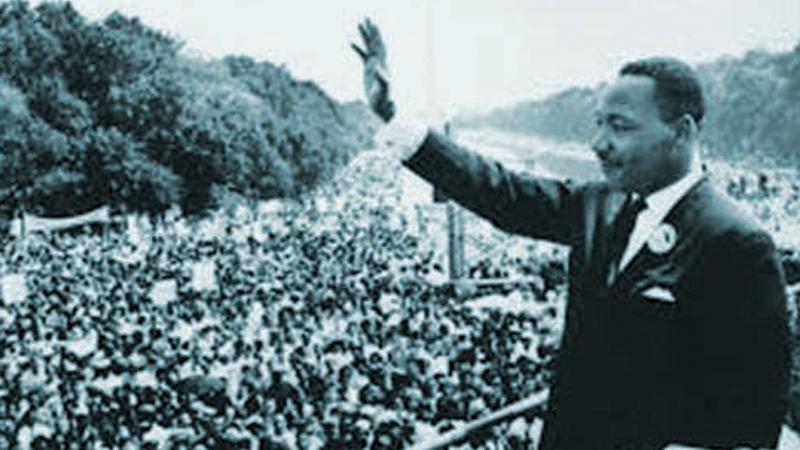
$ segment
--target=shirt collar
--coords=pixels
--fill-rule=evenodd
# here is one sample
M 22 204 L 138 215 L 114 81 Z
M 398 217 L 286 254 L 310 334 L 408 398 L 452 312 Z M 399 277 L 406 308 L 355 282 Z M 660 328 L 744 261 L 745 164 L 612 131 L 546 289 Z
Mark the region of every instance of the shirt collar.
M 681 178 L 677 181 L 645 197 L 647 208 L 655 211 L 667 213 L 703 176 L 703 173 L 700 162 L 696 160 L 691 165 L 689 171 Z

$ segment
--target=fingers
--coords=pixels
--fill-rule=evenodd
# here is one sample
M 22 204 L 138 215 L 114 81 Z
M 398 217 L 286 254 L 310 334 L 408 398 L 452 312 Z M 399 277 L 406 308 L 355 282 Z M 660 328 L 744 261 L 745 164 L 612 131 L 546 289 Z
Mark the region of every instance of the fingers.
M 368 50 L 373 50 L 376 43 L 379 43 L 380 39 L 379 33 L 376 26 L 367 18 L 359 25 L 359 31 L 363 39 Z
M 377 56 L 380 58 L 385 58 L 385 48 L 378 28 L 369 18 L 365 18 L 358 26 L 358 30 L 364 42 L 365 49 L 358 54 L 363 55 L 365 53 L 366 57 Z
M 363 49 L 359 47 L 354 44 L 350 44 L 356 52 L 357 52 L 364 62 L 366 62 L 370 55 L 374 53 L 371 43 L 371 34 L 367 20 L 366 20 L 358 25 L 358 29 L 364 43 L 365 48 Z
M 396 107 L 390 98 L 389 89 L 389 76 L 386 64 L 386 50 L 378 28 L 370 19 L 366 18 L 357 26 L 363 42 L 360 46 L 351 42 L 351 47 L 359 56 L 364 64 L 364 86 L 371 109 L 386 122 L 390 121 L 396 112 Z
M 365 21 L 364 21 L 358 25 L 358 29 L 361 36 L 366 45 L 369 46 L 370 41 L 368 27 L 366 19 Z
M 368 32 L 370 37 L 370 46 L 378 53 L 382 53 L 384 49 L 384 44 L 380 32 L 378 28 L 370 19 L 366 19 L 367 27 Z
M 379 36 L 379 33 L 376 26 L 374 24 L 369 18 L 366 18 L 364 22 L 364 27 L 369 40 L 374 41 L 376 36 L 380 37 Z
M 362 61 L 366 62 L 367 60 L 367 55 L 366 51 L 357 46 L 355 43 L 351 43 L 351 48 L 359 55 L 362 60 Z

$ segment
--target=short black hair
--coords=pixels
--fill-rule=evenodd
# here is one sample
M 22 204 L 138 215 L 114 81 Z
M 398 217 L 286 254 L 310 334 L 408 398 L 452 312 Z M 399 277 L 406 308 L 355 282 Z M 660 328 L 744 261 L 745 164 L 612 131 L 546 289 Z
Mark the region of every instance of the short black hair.
M 652 57 L 626 63 L 619 71 L 619 76 L 630 75 L 647 76 L 655 80 L 655 98 L 662 120 L 668 123 L 675 122 L 685 114 L 689 114 L 699 126 L 705 113 L 705 101 L 699 78 L 694 70 L 687 64 L 675 58 L 665 57 Z

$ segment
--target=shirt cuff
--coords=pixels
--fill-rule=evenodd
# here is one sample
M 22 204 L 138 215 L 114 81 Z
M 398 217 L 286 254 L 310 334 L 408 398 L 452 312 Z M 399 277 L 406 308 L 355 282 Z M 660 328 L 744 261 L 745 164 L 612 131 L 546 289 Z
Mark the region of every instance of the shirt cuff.
M 377 140 L 383 147 L 397 152 L 401 160 L 406 160 L 412 156 L 420 147 L 428 133 L 428 126 L 418 119 L 412 116 L 398 112 L 388 125 L 382 128 L 377 135 Z

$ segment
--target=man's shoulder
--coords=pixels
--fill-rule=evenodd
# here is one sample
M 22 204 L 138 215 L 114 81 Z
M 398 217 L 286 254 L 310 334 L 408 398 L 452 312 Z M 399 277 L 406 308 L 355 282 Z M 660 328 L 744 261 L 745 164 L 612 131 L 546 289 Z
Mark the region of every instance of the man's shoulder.
M 703 230 L 706 237 L 718 241 L 730 242 L 755 239 L 771 241 L 771 237 L 752 214 L 744 209 L 726 194 L 712 187 L 710 182 L 706 180 L 692 192 L 694 198 L 690 199 L 694 204 L 692 210 L 696 217 L 696 222 Z

